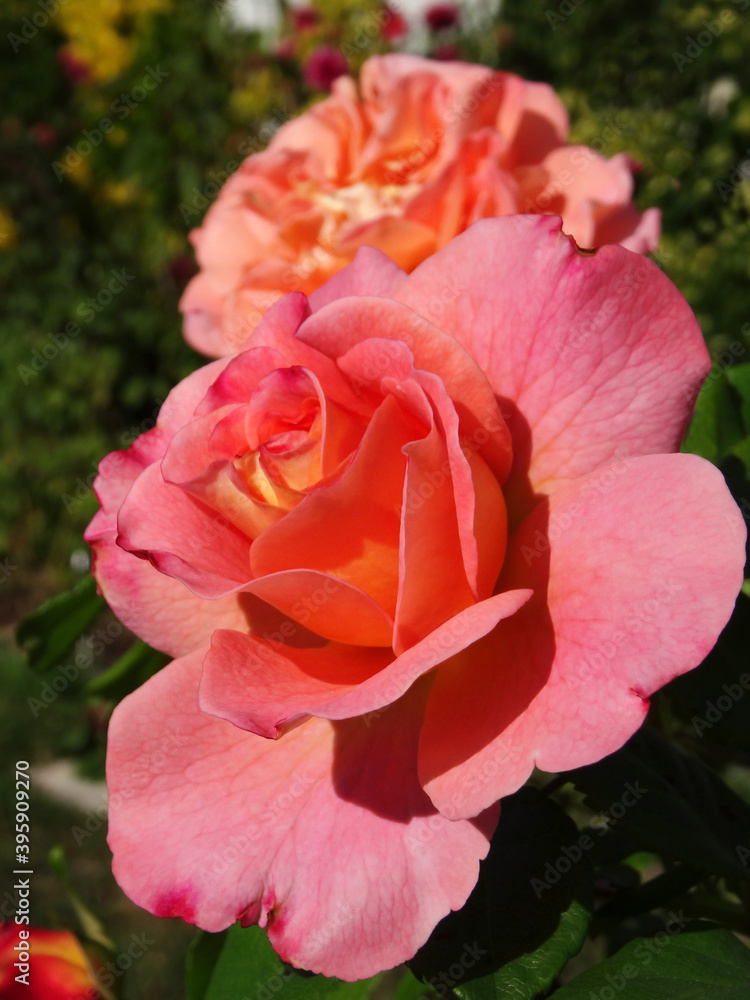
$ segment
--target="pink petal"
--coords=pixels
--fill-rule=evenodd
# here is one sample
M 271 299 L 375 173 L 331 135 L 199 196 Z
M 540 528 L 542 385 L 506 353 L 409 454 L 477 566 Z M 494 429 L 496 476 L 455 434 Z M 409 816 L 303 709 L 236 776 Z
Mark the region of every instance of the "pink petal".
M 208 388 L 196 411 L 196 415 L 203 416 L 229 405 L 247 404 L 253 389 L 261 379 L 277 369 L 285 367 L 289 364 L 283 352 L 270 347 L 252 345 L 238 354 L 224 359 L 222 371 Z M 302 320 L 309 312 L 304 296 L 295 294 L 269 311 L 269 327 L 276 330 L 277 326 L 284 328 L 288 335 L 293 336 Z
M 382 251 L 372 246 L 362 246 L 357 252 L 354 261 L 309 295 L 310 306 L 314 311 L 340 298 L 353 295 L 388 296 L 405 280 L 406 273 L 400 268 Z
M 115 544 L 112 532 L 100 537 L 86 533 L 93 550 L 93 572 L 100 589 L 114 613 L 132 631 L 151 646 L 173 656 L 181 656 L 199 647 L 204 647 L 215 629 L 222 628 L 246 630 L 248 622 L 243 607 L 244 596 L 240 594 L 209 601 L 194 595 L 181 581 L 163 574 L 148 561 L 132 555 Z
M 538 161 L 549 151 L 566 142 L 569 130 L 569 119 L 564 106 L 552 87 L 543 83 L 528 82 L 509 73 L 501 74 L 504 78 L 504 98 L 498 113 L 497 126 L 500 132 L 512 141 L 512 151 L 507 166 L 517 166 Z
M 560 220 L 543 216 L 517 216 L 480 221 L 419 267 L 396 293 L 397 298 L 422 315 L 432 319 L 431 303 L 441 302 L 439 325 L 459 340 L 489 379 L 510 422 L 515 464 L 505 499 L 515 496 L 515 508 L 528 509 L 533 492 L 547 494 L 611 460 L 618 451 L 633 455 L 677 451 L 685 431 L 697 389 L 711 364 L 700 330 L 687 303 L 655 264 L 617 246 L 607 246 L 592 254 L 580 254 L 570 240 L 560 234 Z M 450 299 L 445 296 L 446 274 L 463 293 Z M 307 336 L 307 323 L 299 333 Z
M 286 296 L 268 310 L 253 334 L 248 346 L 271 348 L 284 357 L 286 366 L 297 365 L 310 370 L 316 375 L 327 398 L 355 413 L 370 415 L 368 409 L 364 407 L 335 364 L 326 354 L 307 344 L 297 336 L 297 332 L 306 317 L 310 315 L 310 308 L 307 298 L 301 293 L 296 292 Z
M 477 449 L 502 481 L 510 465 L 511 458 L 510 439 L 489 384 L 474 360 L 454 339 L 432 324 L 432 320 L 441 325 L 443 310 L 448 310 L 449 315 L 469 285 L 464 286 L 450 278 L 447 286 L 444 273 L 440 280 L 440 289 L 424 312 L 418 315 L 391 300 L 365 296 L 345 298 L 323 307 L 303 323 L 298 334 L 299 339 L 332 358 L 339 358 L 354 346 L 372 337 L 402 341 L 411 349 L 416 367 L 439 375 L 456 407 L 461 421 L 463 434 L 478 444 Z M 412 285 L 410 277 L 396 294 L 401 299 Z
M 201 272 L 193 277 L 188 284 L 180 300 L 179 307 L 184 316 L 183 332 L 186 340 L 193 349 L 210 357 L 221 357 L 227 353 L 227 346 L 221 331 L 221 320 L 222 312 L 225 307 L 225 296 L 214 287 L 207 273 Z
M 222 360 L 205 366 L 189 376 L 170 392 L 159 413 L 156 427 L 144 433 L 125 451 L 109 453 L 100 463 L 94 487 L 102 505 L 85 532 L 85 540 L 92 546 L 92 566 L 99 588 L 120 620 L 149 644 L 171 655 L 182 655 L 207 641 L 212 631 L 220 622 L 229 627 L 245 628 L 246 618 L 235 596 L 209 604 L 194 595 L 179 581 L 163 575 L 148 562 L 135 556 L 116 545 L 118 511 L 136 479 L 153 463 L 158 462 L 175 433 L 192 414 L 208 388 L 224 368 L 226 361 Z
M 433 801 L 447 817 L 471 815 L 521 786 L 534 766 L 553 772 L 589 764 L 618 749 L 642 723 L 651 693 L 702 661 L 730 616 L 743 577 L 743 520 L 719 472 L 705 460 L 689 455 L 662 455 L 623 460 L 563 488 L 537 506 L 511 540 L 500 587 L 533 587 L 535 597 L 453 665 L 439 670 L 427 706 L 420 744 L 420 777 Z
M 151 465 L 136 481 L 119 511 L 117 544 L 129 552 L 142 554 L 151 560 L 162 572 L 181 580 L 198 596 L 210 599 L 222 597 L 237 590 L 250 580 L 249 540 L 222 516 L 192 497 L 179 487 L 165 483 L 158 465 Z
M 175 661 L 117 706 L 110 725 L 108 763 L 110 802 L 109 844 L 114 854 L 113 869 L 118 882 L 137 904 L 159 916 L 180 916 L 214 933 L 239 920 L 267 926 L 271 942 L 284 961 L 347 981 L 366 977 L 410 958 L 442 917 L 463 904 L 474 885 L 497 817 L 496 807 L 472 821 L 450 822 L 437 815 L 416 779 L 416 754 L 421 698 L 406 699 L 376 723 L 309 721 L 273 743 L 200 712 L 197 704 L 201 653 Z
M 350 465 L 336 481 L 314 490 L 279 522 L 265 531 L 252 545 L 251 566 L 255 577 L 292 569 L 312 569 L 340 578 L 366 592 L 392 617 L 394 612 L 398 580 L 398 549 L 399 511 L 406 460 L 401 450 L 404 444 L 424 433 L 424 428 L 391 396 L 385 399 L 375 414 Z
M 420 677 L 479 641 L 501 620 L 515 614 L 532 596 L 529 590 L 508 591 L 462 611 L 394 660 L 390 651 L 330 644 L 315 648 L 300 648 L 257 636 L 245 636 L 237 632 L 217 631 L 205 661 L 201 689 L 201 709 L 265 737 L 276 737 L 283 726 L 308 714 L 334 720 L 362 717 L 368 722 L 403 696 Z M 295 641 L 293 630 L 288 642 Z
M 286 724 L 313 713 L 327 719 L 331 704 L 335 705 L 341 695 L 351 693 L 362 682 L 387 666 L 392 657 L 391 649 L 365 647 L 359 648 L 337 643 L 324 643 L 315 647 L 297 647 L 236 631 L 218 630 L 212 635 L 211 646 L 204 662 L 200 686 L 200 707 L 202 711 L 227 721 L 258 736 L 276 739 Z M 290 641 L 295 639 L 295 632 L 288 629 Z
M 596 226 L 593 245 L 600 246 L 610 243 L 618 243 L 625 248 L 639 254 L 643 254 L 657 251 L 661 230 L 661 212 L 657 209 L 652 207 L 641 214 L 633 204 L 598 209 L 595 214 Z
M 435 585 L 440 579 L 465 577 L 469 590 L 468 596 L 438 587 L 454 610 L 440 609 L 431 596 L 432 627 L 417 627 L 422 637 L 465 604 L 490 595 L 501 566 L 505 547 L 505 511 L 501 488 L 477 451 L 489 436 L 487 432 L 477 440 L 460 436 L 460 426 L 455 407 L 439 377 L 415 367 L 413 354 L 403 341 L 371 337 L 354 344 L 337 362 L 356 389 L 378 401 L 387 393 L 402 393 L 410 382 L 415 387 L 415 415 L 429 426 L 437 421 L 427 437 L 407 445 L 408 463 L 402 510 L 401 556 L 401 601 L 410 590 L 418 605 L 426 611 L 423 595 L 434 595 Z M 434 547 L 434 534 L 423 529 L 429 519 L 438 524 L 446 545 Z M 411 618 L 408 596 L 399 613 L 398 633 Z M 422 556 L 404 554 L 415 543 L 421 546 Z M 396 640 L 399 649 L 411 643 L 403 634 Z M 433 564 L 437 577 L 426 570 L 425 560 Z M 420 586 L 420 581 L 432 577 L 432 585 Z M 456 536 L 448 528 L 452 524 L 456 530 Z M 457 540 L 460 548 L 453 552 Z

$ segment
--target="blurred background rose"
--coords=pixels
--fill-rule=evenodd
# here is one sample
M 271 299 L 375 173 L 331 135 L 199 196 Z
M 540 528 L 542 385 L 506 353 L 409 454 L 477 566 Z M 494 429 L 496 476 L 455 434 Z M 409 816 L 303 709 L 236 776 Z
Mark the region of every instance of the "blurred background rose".
M 0 996 L 5 1000 L 88 1000 L 108 1000 L 96 985 L 91 961 L 73 934 L 68 931 L 48 931 L 31 925 L 20 927 L 12 923 L 0 923 Z M 25 932 L 25 938 L 19 938 L 19 929 Z M 18 958 L 28 953 L 28 961 Z M 21 951 L 25 945 L 29 953 Z

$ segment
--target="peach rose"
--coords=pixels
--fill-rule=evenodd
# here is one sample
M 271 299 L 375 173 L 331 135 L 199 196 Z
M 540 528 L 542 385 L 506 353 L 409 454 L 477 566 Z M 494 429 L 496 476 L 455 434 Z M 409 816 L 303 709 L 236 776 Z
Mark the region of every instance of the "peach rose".
M 20 926 L 14 923 L 0 923 L 0 997 L 4 1000 L 101 1000 L 101 995 L 95 984 L 93 974 L 83 949 L 73 934 L 68 931 L 51 931 L 32 926 Z
M 411 957 L 446 913 L 464 905 L 499 814 L 498 800 L 523 785 L 534 766 L 555 772 L 591 763 L 620 747 L 642 723 L 652 691 L 701 662 L 728 619 L 744 573 L 744 522 L 719 472 L 705 460 L 678 452 L 697 387 L 711 363 L 689 306 L 655 264 L 616 245 L 582 255 L 554 218 L 521 216 L 480 221 L 408 275 L 371 247 L 309 298 L 294 292 L 269 310 L 242 352 L 195 371 L 168 396 L 155 429 L 103 460 L 95 486 L 103 506 L 87 530 L 101 591 L 142 637 L 176 659 L 115 708 L 109 735 L 110 838 L 116 879 L 132 899 L 158 916 L 180 916 L 210 931 L 259 922 L 284 960 L 343 980 L 366 977 Z
M 278 130 L 266 151 L 249 156 L 224 186 L 201 226 L 191 234 L 201 271 L 188 286 L 181 301 L 187 340 L 196 350 L 215 358 L 238 350 L 268 307 L 288 291 L 312 292 L 353 259 L 359 246 L 374 245 L 408 272 L 478 219 L 516 213 L 548 213 L 562 216 L 564 228 L 583 248 L 618 243 L 641 254 L 657 248 L 660 213 L 654 208 L 641 214 L 632 203 L 634 162 L 621 153 L 608 160 L 590 148 L 566 144 L 569 117 L 549 85 L 529 83 L 512 74 L 463 63 L 442 63 L 409 55 L 395 54 L 370 58 L 362 68 L 359 89 L 349 76 L 335 80 L 332 96 Z M 614 137 L 608 124 L 601 143 Z

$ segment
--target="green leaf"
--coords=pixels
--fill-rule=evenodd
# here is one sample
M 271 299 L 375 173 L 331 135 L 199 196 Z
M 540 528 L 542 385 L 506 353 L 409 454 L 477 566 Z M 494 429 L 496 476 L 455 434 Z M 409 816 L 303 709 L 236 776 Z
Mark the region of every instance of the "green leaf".
M 82 929 L 84 936 L 90 941 L 95 942 L 111 953 L 115 952 L 115 945 L 107 933 L 103 924 L 81 897 L 71 884 L 63 848 L 58 844 L 50 850 L 48 857 L 49 866 L 52 871 L 61 882 Z
M 430 996 L 430 992 L 425 986 L 409 969 L 405 969 L 405 973 L 398 982 L 392 994 L 392 1000 L 425 1000 Z
M 106 671 L 87 683 L 84 688 L 85 695 L 102 695 L 119 701 L 147 680 L 169 661 L 169 657 L 138 640 Z
M 463 1000 L 531 1000 L 547 990 L 569 958 L 580 950 L 591 919 L 593 874 L 587 854 L 592 838 L 582 841 L 574 823 L 556 804 L 533 789 L 526 788 L 503 800 L 501 816 L 488 858 L 481 865 L 478 884 L 464 907 L 444 919 L 409 965 L 414 972 L 439 991 L 447 986 Z
M 227 932 L 216 933 L 212 934 L 199 930 L 189 945 L 186 958 L 186 979 L 185 1000 L 204 1000 L 215 968 L 224 946 Z
M 288 1000 L 368 1000 L 381 976 L 352 983 L 317 975 L 302 973 L 283 962 L 273 950 L 264 931 L 257 927 L 243 928 L 237 924 L 221 935 L 200 935 L 193 941 L 189 950 L 186 971 L 186 1000 L 245 1000 L 248 996 L 259 1000 L 271 1000 L 278 995 Z
M 664 858 L 680 860 L 705 871 L 743 878 L 750 878 L 750 869 L 743 867 L 736 854 L 736 845 L 742 842 L 750 825 L 750 808 L 708 767 L 696 758 L 680 750 L 652 728 L 644 726 L 622 749 L 595 764 L 567 772 L 567 776 L 584 795 L 591 809 L 605 812 L 615 827 L 633 836 L 639 847 L 656 851 Z
M 745 469 L 746 475 L 750 475 L 750 436 L 748 436 L 731 447 L 731 454 L 737 457 L 742 463 Z M 745 511 L 742 512 L 747 516 Z
M 740 413 L 745 433 L 750 435 L 750 364 L 743 364 L 726 369 L 726 377 L 733 388 L 740 398 Z
M 576 978 L 572 982 L 553 993 L 550 1000 L 582 1000 L 620 994 L 632 1000 L 747 1000 L 750 981 L 750 950 L 728 931 L 703 923 L 693 931 L 690 927 L 679 933 L 679 918 L 672 923 L 675 933 L 670 935 L 666 932 L 649 939 L 641 938 L 633 940 L 614 955 Z
M 18 644 L 26 653 L 30 666 L 36 671 L 41 673 L 57 665 L 76 641 L 96 619 L 106 606 L 105 600 L 96 594 L 96 582 L 93 577 L 87 577 L 71 590 L 53 597 L 23 619 L 17 629 L 16 636 Z
M 699 455 L 717 464 L 746 436 L 741 413 L 742 401 L 740 395 L 732 386 L 724 369 L 708 378 L 700 390 L 692 420 L 681 450 Z

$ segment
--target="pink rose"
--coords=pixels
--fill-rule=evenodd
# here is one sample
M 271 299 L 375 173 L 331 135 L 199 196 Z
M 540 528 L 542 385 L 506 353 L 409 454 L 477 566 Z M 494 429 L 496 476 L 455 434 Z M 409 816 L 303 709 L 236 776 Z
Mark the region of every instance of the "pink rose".
M 616 242 L 640 253 L 657 248 L 660 215 L 655 208 L 641 214 L 632 203 L 634 162 L 623 153 L 608 159 L 588 147 L 567 144 L 568 116 L 551 87 L 477 65 L 438 62 L 400 53 L 370 58 L 362 67 L 359 88 L 349 76 L 336 79 L 331 96 L 279 129 L 266 151 L 249 156 L 224 186 L 201 226 L 191 234 L 201 271 L 188 286 L 182 300 L 186 339 L 199 351 L 215 358 L 239 349 L 268 306 L 292 290 L 310 294 L 354 258 L 360 245 L 376 246 L 408 272 L 478 219 L 521 212 L 562 215 L 564 228 L 584 248 Z M 617 124 L 607 124 L 601 140 L 602 148 L 616 136 Z
M 159 916 L 179 916 L 210 931 L 259 922 L 284 960 L 345 980 L 365 977 L 409 958 L 448 911 L 464 905 L 499 814 L 498 800 L 523 785 L 535 765 L 552 773 L 590 763 L 619 748 L 643 722 L 652 692 L 703 660 L 727 620 L 742 582 L 744 522 L 717 469 L 699 457 L 677 453 L 709 358 L 691 309 L 655 264 L 616 245 L 582 255 L 553 218 L 523 216 L 481 221 L 408 275 L 372 248 L 310 297 L 294 293 L 270 309 L 243 351 L 200 368 L 170 393 L 154 429 L 102 462 L 96 488 L 103 506 L 87 531 L 101 590 L 141 636 L 176 659 L 115 709 L 109 735 L 110 838 L 116 878 L 132 900 Z

